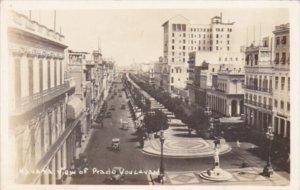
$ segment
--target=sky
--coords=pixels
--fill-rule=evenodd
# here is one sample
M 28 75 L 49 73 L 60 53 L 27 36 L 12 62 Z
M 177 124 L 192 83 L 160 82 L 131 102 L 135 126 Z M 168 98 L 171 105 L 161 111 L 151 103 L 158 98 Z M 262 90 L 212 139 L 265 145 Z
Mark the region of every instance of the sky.
M 157 61 L 159 56 L 163 56 L 163 29 L 162 24 L 169 19 L 177 15 L 181 15 L 189 19 L 191 23 L 198 24 L 209 24 L 211 18 L 222 13 L 223 21 L 235 22 L 234 27 L 234 40 L 235 49 L 239 49 L 240 45 L 246 45 L 247 37 L 247 29 L 248 31 L 248 45 L 254 40 L 258 41 L 260 37 L 271 36 L 275 26 L 289 22 L 289 14 L 288 9 L 274 8 L 259 8 L 213 9 L 146 9 L 142 10 L 136 9 L 127 9 L 117 10 L 113 9 L 91 10 L 56 10 L 56 30 L 58 33 L 61 29 L 63 35 L 65 35 L 65 41 L 71 50 L 78 51 L 85 51 L 90 52 L 96 49 L 100 46 L 104 57 L 112 57 L 118 65 L 129 65 L 133 63 Z M 36 10 L 32 12 L 32 19 L 37 21 L 53 29 L 54 25 L 54 10 L 48 11 L 49 10 L 38 11 Z M 27 15 L 29 11 L 18 11 Z

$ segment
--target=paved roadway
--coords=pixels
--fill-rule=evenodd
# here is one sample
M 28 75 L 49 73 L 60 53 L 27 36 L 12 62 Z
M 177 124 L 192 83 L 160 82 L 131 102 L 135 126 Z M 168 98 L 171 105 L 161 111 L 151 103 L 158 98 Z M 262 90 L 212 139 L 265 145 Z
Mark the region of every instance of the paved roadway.
M 115 111 L 112 111 L 112 118 L 104 118 L 104 127 L 95 130 L 93 136 L 90 140 L 90 144 L 87 148 L 87 152 L 89 163 L 89 171 L 87 175 L 71 180 L 73 184 L 111 184 L 110 180 L 108 180 L 109 175 L 97 174 L 91 172 L 93 168 L 105 171 L 115 166 L 120 166 L 129 171 L 132 170 L 147 170 L 158 171 L 160 164 L 160 157 L 157 157 L 144 154 L 141 150 L 134 134 L 134 129 L 132 125 L 130 126 L 129 130 L 121 130 L 120 118 L 129 121 L 129 112 L 127 103 L 125 110 L 120 109 L 122 103 L 126 103 L 126 97 L 124 91 L 122 91 L 122 97 L 117 96 L 113 99 L 108 99 L 108 110 L 111 105 L 115 105 Z M 220 156 L 220 164 L 222 168 L 227 169 L 239 168 L 244 159 L 252 166 L 261 167 L 265 166 L 265 162 L 249 153 L 245 148 L 249 148 L 249 144 L 241 143 L 241 147 L 237 147 L 233 142 L 233 150 L 229 153 Z M 171 171 L 189 171 L 204 170 L 211 167 L 213 163 L 213 158 L 208 157 L 206 158 L 191 158 L 187 159 L 169 158 L 164 158 L 165 170 L 166 172 Z M 149 181 L 146 174 L 141 174 L 137 175 L 126 175 L 123 184 L 148 185 Z M 111 145 L 111 138 L 120 138 L 120 151 L 113 151 L 110 149 Z M 117 84 L 117 89 L 121 89 L 121 84 Z M 114 92 L 115 87 L 113 87 Z

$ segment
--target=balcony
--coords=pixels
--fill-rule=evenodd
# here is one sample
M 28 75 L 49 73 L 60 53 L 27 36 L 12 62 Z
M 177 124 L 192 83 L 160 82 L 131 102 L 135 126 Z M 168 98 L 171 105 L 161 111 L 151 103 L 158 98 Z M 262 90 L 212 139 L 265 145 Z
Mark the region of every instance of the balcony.
M 272 110 L 272 106 L 270 105 L 265 104 L 258 102 L 253 101 L 251 100 L 245 99 L 244 102 L 251 105 L 260 107 L 266 109 L 270 110 L 271 112 Z
M 16 101 L 21 103 L 20 104 L 16 106 L 16 108 L 14 114 L 15 115 L 19 115 L 41 105 L 42 105 L 55 98 L 67 92 L 73 88 L 75 89 L 75 85 L 73 85 L 71 84 L 73 83 L 68 81 L 63 84 L 59 86 L 53 87 L 49 89 L 44 90 L 41 92 L 36 93 L 31 96 L 23 97 Z
M 248 85 L 242 85 L 243 88 L 251 90 L 259 91 L 263 92 L 272 93 L 272 89 L 270 88 L 265 88 L 256 86 Z

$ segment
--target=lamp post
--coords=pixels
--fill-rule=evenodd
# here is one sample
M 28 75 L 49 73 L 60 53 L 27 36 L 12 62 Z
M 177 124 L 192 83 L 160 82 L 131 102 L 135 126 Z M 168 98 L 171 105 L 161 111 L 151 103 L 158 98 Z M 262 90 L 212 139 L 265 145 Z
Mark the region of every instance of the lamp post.
M 272 142 L 274 138 L 273 131 L 272 132 L 272 128 L 273 127 L 269 126 L 267 131 L 266 134 L 267 139 L 269 140 L 268 151 L 267 163 L 263 170 L 262 175 L 268 177 L 270 177 L 273 173 L 274 171 L 271 164 L 271 154 Z
M 165 176 L 164 170 L 163 157 L 163 145 L 165 140 L 164 135 L 164 133 L 163 128 L 160 132 L 160 136 L 161 148 L 161 157 L 160 164 L 159 177 L 159 181 L 163 184 L 164 184 Z

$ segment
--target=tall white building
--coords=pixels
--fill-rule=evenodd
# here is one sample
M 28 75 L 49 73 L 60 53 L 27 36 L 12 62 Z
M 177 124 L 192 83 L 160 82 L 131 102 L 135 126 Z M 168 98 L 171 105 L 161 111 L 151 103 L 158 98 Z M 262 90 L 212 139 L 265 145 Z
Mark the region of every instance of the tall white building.
M 290 28 L 289 24 L 285 24 L 278 26 L 276 26 L 273 32 L 274 36 L 274 58 L 273 69 L 274 73 L 273 78 L 274 84 L 273 89 L 273 98 L 274 102 L 273 111 L 273 125 L 275 133 L 282 137 L 286 139 L 290 139 L 290 72 L 289 68 L 290 64 L 290 56 L 289 47 L 290 43 L 289 36 L 289 28 Z
M 193 24 L 186 18 L 182 16 L 178 15 L 163 23 L 165 24 L 161 25 L 164 27 L 164 62 L 169 65 L 169 82 L 168 89 L 164 89 L 170 91 L 171 91 L 175 88 L 182 89 L 186 87 L 186 82 L 188 79 L 188 75 L 187 70 L 188 66 L 187 62 L 188 60 L 189 52 L 198 51 L 231 51 L 232 35 L 233 27 L 234 23 L 226 23 L 222 21 L 222 15 L 211 18 L 210 24 L 202 25 L 204 24 Z

